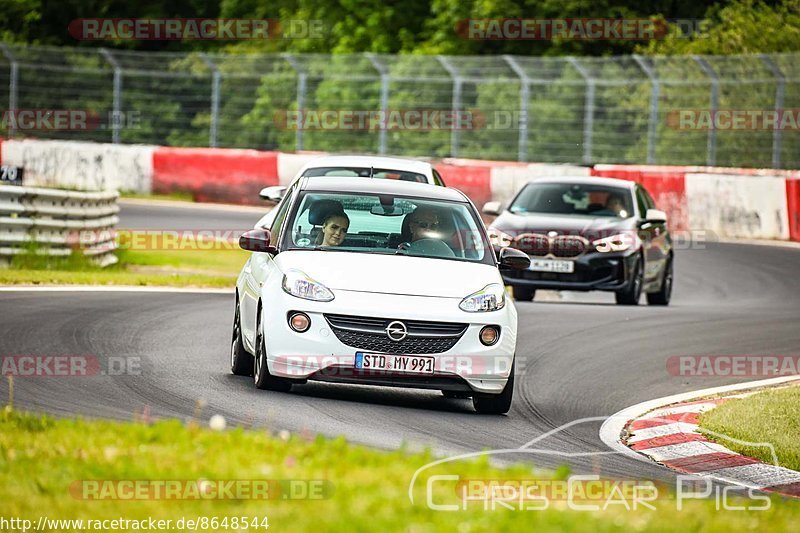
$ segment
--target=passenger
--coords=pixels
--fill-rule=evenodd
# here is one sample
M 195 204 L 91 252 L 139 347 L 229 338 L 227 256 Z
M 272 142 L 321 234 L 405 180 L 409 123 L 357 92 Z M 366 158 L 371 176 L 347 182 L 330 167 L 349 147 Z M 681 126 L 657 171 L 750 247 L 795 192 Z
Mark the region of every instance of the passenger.
M 326 246 L 340 246 L 345 239 L 350 223 L 349 217 L 343 212 L 336 212 L 326 216 L 322 225 L 322 231 L 319 235 L 317 245 Z

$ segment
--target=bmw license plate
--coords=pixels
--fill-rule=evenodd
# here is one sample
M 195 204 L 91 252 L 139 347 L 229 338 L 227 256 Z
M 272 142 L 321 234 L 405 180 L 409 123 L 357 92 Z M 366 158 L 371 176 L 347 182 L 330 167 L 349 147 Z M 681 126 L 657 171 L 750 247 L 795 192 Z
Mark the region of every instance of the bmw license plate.
M 395 355 L 389 354 L 370 354 L 357 352 L 355 359 L 355 368 L 366 370 L 382 370 L 413 373 L 434 374 L 434 357 L 426 356 Z
M 531 259 L 529 270 L 543 272 L 566 273 L 574 273 L 574 262 L 572 261 L 542 259 Z

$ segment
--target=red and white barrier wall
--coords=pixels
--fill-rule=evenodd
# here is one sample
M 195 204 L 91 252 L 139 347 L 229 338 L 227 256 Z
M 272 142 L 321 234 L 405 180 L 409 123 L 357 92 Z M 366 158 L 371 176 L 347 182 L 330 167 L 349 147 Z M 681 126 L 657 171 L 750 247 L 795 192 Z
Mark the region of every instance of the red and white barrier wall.
M 278 184 L 278 153 L 252 150 L 200 148 L 168 148 L 160 147 L 155 149 L 152 156 L 152 191 L 156 193 L 168 193 L 176 191 L 187 191 L 192 193 L 197 201 L 235 203 L 240 204 L 259 203 L 258 193 L 264 187 Z
M 529 181 L 543 176 L 572 175 L 613 177 L 639 182 L 650 192 L 659 208 L 667 212 L 672 230 L 708 230 L 722 238 L 756 238 L 800 241 L 800 171 L 682 166 L 624 165 L 605 165 L 585 166 L 460 159 L 445 159 L 434 164 L 448 185 L 463 190 L 479 208 L 490 199 L 507 203 Z M 1 163 L 24 167 L 26 185 L 57 186 L 81 189 L 115 189 L 145 193 L 191 192 L 196 200 L 259 205 L 259 189 L 270 185 L 288 184 L 302 166 L 320 153 L 288 153 L 252 150 L 197 148 L 174 148 L 140 145 L 125 145 L 25 139 L 0 141 Z

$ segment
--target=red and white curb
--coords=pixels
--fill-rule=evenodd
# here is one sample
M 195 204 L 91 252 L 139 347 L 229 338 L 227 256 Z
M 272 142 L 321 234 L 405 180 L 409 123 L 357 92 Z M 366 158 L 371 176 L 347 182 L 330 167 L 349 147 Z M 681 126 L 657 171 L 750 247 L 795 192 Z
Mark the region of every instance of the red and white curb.
M 607 419 L 600 431 L 601 439 L 612 448 L 641 460 L 654 461 L 680 473 L 706 477 L 751 488 L 793 497 L 800 497 L 800 472 L 781 467 L 775 458 L 773 465 L 734 452 L 722 445 L 711 441 L 698 431 L 698 422 L 700 414 L 714 408 L 728 400 L 749 395 L 740 391 L 781 384 L 799 380 L 800 376 L 787 376 L 714 389 L 708 389 L 654 400 L 633 406 Z M 725 395 L 721 398 L 696 400 L 713 395 Z

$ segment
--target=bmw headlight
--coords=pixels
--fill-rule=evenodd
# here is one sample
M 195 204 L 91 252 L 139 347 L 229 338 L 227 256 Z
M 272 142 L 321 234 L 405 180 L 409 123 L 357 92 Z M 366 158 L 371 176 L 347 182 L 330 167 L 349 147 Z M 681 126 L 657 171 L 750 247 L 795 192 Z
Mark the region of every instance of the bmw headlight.
M 484 312 L 500 310 L 505 306 L 505 288 L 500 284 L 490 284 L 482 289 L 464 298 L 459 304 L 459 308 L 466 312 Z
M 514 237 L 499 230 L 499 229 L 492 227 L 488 227 L 487 231 L 490 242 L 493 246 L 501 248 L 507 247 L 511 245 L 514 239 Z
M 289 294 L 296 297 L 309 300 L 325 302 L 334 300 L 334 295 L 331 290 L 308 276 L 303 271 L 292 269 L 286 272 L 283 279 L 282 286 L 283 290 Z
M 593 241 L 593 244 L 598 252 L 619 252 L 627 250 L 636 245 L 636 236 L 630 233 L 622 233 Z

